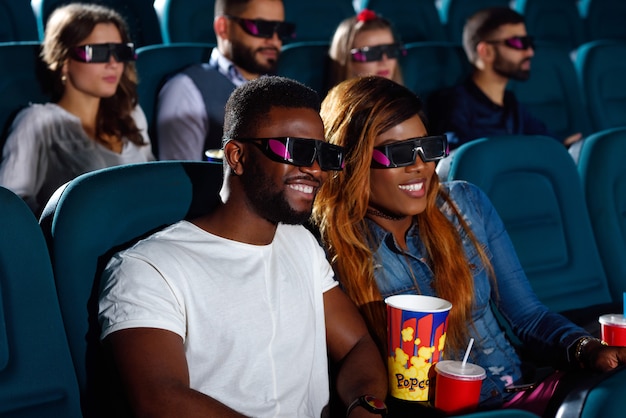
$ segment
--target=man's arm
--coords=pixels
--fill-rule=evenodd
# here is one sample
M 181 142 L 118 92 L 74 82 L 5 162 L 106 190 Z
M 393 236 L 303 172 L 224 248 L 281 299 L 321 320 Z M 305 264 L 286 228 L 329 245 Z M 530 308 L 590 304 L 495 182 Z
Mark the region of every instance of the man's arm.
M 158 100 L 156 124 L 158 147 L 158 160 L 204 160 L 204 146 L 209 127 L 206 108 L 201 94 L 191 79 L 185 75 L 179 74 L 167 82 L 162 88 L 158 96 Z
M 363 319 L 355 306 L 338 286 L 324 293 L 324 303 L 328 351 L 331 360 L 340 365 L 336 383 L 337 391 L 344 405 L 348 405 L 360 396 L 367 394 L 373 395 L 382 400 L 386 399 L 388 382 L 387 375 L 380 353 L 369 333 Z M 371 416 L 364 408 L 358 407 L 353 410 L 350 417 Z
M 114 332 L 104 339 L 104 343 L 111 349 L 113 357 L 135 417 L 204 417 L 244 417 L 215 399 L 190 388 L 188 368 L 181 336 L 169 331 L 153 328 L 133 328 Z

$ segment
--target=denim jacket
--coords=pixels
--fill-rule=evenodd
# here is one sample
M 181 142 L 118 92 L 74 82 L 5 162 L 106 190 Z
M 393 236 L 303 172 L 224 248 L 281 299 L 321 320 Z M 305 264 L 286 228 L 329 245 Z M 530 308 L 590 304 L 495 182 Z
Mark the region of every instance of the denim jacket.
M 537 354 L 554 365 L 567 362 L 567 350 L 577 339 L 589 334 L 557 313 L 550 312 L 538 299 L 526 278 L 509 237 L 499 216 L 486 195 L 477 186 L 461 181 L 443 183 L 443 188 L 449 195 L 489 258 L 494 269 L 497 291 L 482 264 L 479 255 L 448 205 L 439 199 L 439 208 L 457 228 L 462 238 L 465 254 L 458 256 L 465 256 L 474 275 L 475 305 L 472 312 L 473 327 L 468 324 L 469 335 L 476 340 L 471 353 L 470 361 L 485 368 L 487 376 L 482 385 L 481 407 L 495 407 L 512 396 L 504 391 L 504 386 L 521 380 L 521 360 L 511 341 L 501 327 L 492 309 L 492 303 L 501 314 L 525 349 Z M 432 286 L 433 272 L 425 260 L 426 252 L 420 239 L 416 222 L 407 233 L 406 240 L 408 251 L 401 250 L 390 233 L 368 219 L 367 224 L 370 232 L 376 282 L 383 298 L 393 295 L 414 293 L 436 296 Z M 446 350 L 445 359 L 462 359 L 464 353 Z

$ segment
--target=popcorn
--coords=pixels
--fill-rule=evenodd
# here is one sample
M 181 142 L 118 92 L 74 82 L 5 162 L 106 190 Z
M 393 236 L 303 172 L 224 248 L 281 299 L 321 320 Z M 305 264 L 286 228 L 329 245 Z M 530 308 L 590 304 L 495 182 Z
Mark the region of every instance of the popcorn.
M 429 379 L 428 375 L 430 368 L 433 364 L 433 353 L 439 352 L 438 358 L 441 358 L 442 353 L 445 342 L 445 332 L 440 336 L 437 342 L 436 346 L 420 346 L 422 339 L 416 338 L 413 342 L 414 329 L 410 327 L 402 329 L 401 333 L 403 342 L 412 342 L 417 350 L 417 355 L 412 355 L 412 353 L 407 353 L 400 347 L 396 347 L 393 354 L 388 357 L 389 382 L 392 392 L 402 392 L 402 399 L 417 401 L 424 401 L 428 399 L 428 395 Z
M 390 394 L 395 398 L 411 401 L 427 401 L 429 397 L 429 371 L 433 365 L 443 359 L 444 346 L 448 320 L 448 313 L 452 306 L 450 302 L 439 298 L 420 295 L 394 295 L 385 299 L 387 306 L 388 354 L 387 362 L 389 379 Z

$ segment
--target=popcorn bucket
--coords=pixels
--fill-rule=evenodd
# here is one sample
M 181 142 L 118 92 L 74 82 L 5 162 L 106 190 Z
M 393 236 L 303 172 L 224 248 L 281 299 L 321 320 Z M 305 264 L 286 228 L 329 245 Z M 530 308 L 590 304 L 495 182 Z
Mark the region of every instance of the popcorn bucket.
M 443 359 L 443 355 L 448 317 L 452 304 L 444 299 L 429 296 L 415 295 L 397 295 L 384 299 L 387 306 L 388 346 L 388 368 L 390 393 L 394 397 L 402 400 L 415 401 L 427 401 L 429 388 L 429 369 L 437 362 Z

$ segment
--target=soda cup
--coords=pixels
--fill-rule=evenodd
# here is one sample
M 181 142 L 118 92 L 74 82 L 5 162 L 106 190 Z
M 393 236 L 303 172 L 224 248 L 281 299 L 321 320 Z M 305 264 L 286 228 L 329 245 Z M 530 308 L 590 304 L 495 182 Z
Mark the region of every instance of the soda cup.
M 621 314 L 608 314 L 600 316 L 599 321 L 601 325 L 601 337 L 603 341 L 612 346 L 626 346 L 626 318 Z
M 436 376 L 435 395 L 435 407 L 449 414 L 462 414 L 474 411 L 478 405 L 480 397 L 482 382 L 486 377 L 485 369 L 480 366 L 470 363 L 465 363 L 465 365 L 460 361 L 443 360 L 435 365 Z

